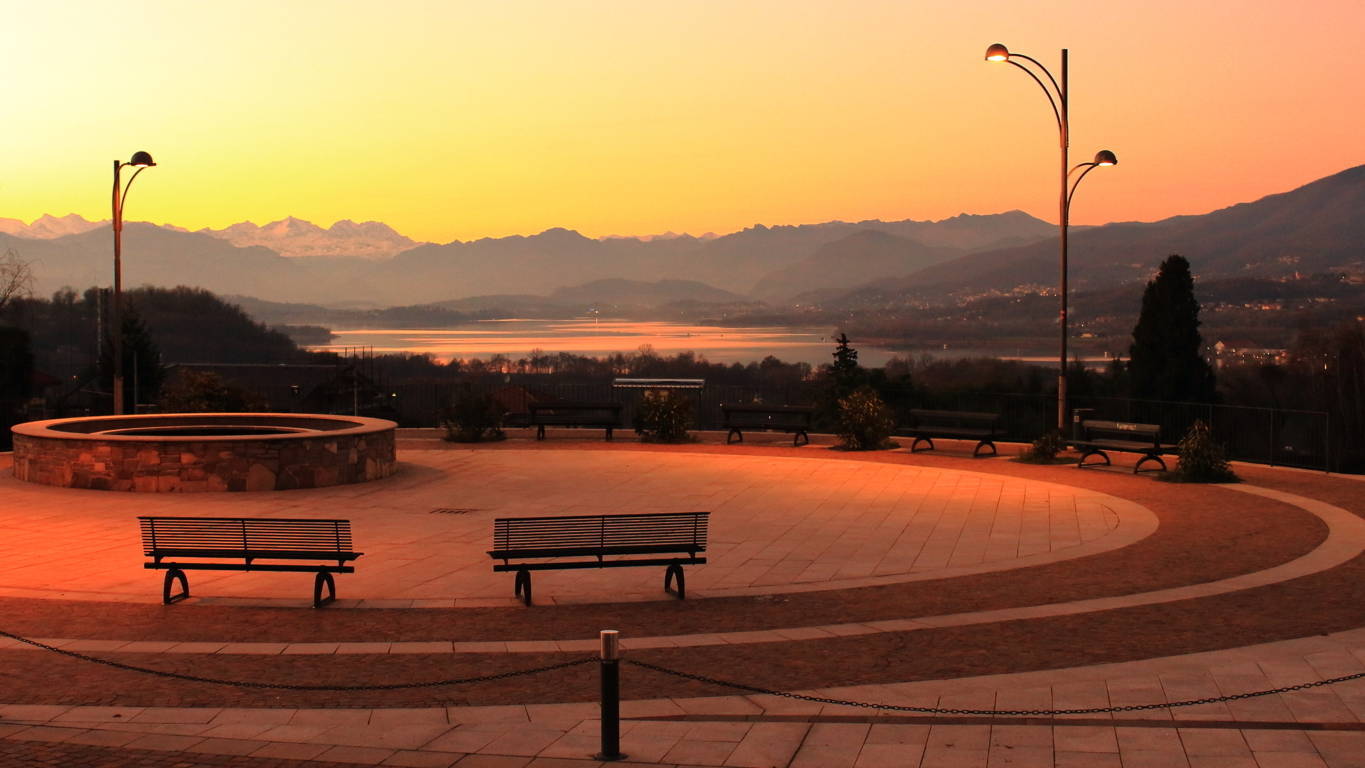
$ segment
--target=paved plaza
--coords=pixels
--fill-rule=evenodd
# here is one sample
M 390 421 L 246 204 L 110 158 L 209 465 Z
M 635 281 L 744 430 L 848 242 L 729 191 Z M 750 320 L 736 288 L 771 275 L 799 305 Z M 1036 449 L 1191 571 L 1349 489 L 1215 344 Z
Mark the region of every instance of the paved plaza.
M 1365 679 L 1191 706 L 1064 714 L 1053 712 L 1214 699 L 1364 673 L 1365 484 L 1356 479 L 1265 467 L 1238 467 L 1245 484 L 1183 487 L 1128 473 L 1132 465 L 1092 471 L 971 458 L 950 443 L 935 453 L 840 454 L 820 446 L 598 443 L 561 433 L 542 444 L 519 438 L 487 447 L 452 447 L 410 431 L 400 443 L 400 472 L 365 485 L 277 493 L 142 495 L 51 488 L 16 482 L 0 461 L 0 630 L 126 667 L 111 666 L 0 637 L 0 765 L 232 766 L 314 768 L 336 765 L 571 767 L 597 765 L 596 664 L 564 665 L 592 656 L 599 628 L 621 629 L 625 648 L 622 764 L 678 766 L 1028 766 L 1365 767 Z M 137 514 L 342 517 L 354 521 L 357 573 L 338 576 L 339 603 L 319 612 L 308 607 L 311 575 L 190 572 L 193 599 L 167 608 L 159 603 L 161 572 L 143 570 L 135 521 Z M 534 607 L 513 600 L 511 574 L 492 574 L 487 551 L 494 517 L 704 510 L 712 514 L 708 565 L 689 567 L 687 602 L 663 593 L 661 567 L 537 573 Z M 764 694 L 755 689 L 952 712 L 928 713 L 856 707 Z M 384 686 L 485 676 L 543 667 L 542 673 L 448 686 Z M 276 683 L 274 688 L 220 685 L 202 679 Z M 663 674 L 655 666 L 716 681 Z

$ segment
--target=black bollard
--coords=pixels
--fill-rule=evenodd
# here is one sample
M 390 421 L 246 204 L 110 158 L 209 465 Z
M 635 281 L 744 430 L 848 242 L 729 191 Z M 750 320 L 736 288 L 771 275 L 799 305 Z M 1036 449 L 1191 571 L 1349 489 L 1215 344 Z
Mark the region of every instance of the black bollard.
M 601 680 L 600 721 L 601 727 L 600 752 L 593 756 L 596 760 L 607 761 L 623 760 L 627 756 L 620 752 L 620 731 L 619 712 L 620 697 L 619 632 L 615 630 L 602 630 L 600 634 L 601 646 Z

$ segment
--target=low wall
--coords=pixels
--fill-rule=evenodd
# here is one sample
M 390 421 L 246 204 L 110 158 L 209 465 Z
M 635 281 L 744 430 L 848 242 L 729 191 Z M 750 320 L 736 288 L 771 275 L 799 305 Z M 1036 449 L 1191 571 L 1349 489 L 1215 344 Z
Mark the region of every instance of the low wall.
M 144 416 L 102 417 L 31 422 L 14 426 L 13 474 L 19 479 L 40 484 L 87 489 L 145 492 L 265 491 L 323 487 L 378 479 L 393 474 L 396 462 L 393 422 L 371 418 L 289 414 L 159 414 Z M 281 427 L 289 430 L 278 434 L 227 434 L 235 424 L 250 432 L 252 427 Z M 184 434 L 201 428 L 205 435 Z M 175 434 L 155 434 L 159 428 Z M 116 434 L 131 429 L 139 434 Z

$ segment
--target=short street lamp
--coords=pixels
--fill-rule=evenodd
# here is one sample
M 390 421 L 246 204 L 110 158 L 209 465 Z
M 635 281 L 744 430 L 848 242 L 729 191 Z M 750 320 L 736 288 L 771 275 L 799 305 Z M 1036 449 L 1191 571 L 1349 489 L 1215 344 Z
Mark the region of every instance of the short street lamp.
M 1029 75 L 1042 89 L 1052 107 L 1059 131 L 1061 153 L 1059 211 L 1060 245 L 1060 347 L 1058 385 L 1057 430 L 1065 434 L 1067 417 L 1067 399 L 1066 378 L 1068 335 L 1068 236 L 1070 204 L 1076 188 L 1082 179 L 1096 167 L 1117 165 L 1116 155 L 1108 150 L 1102 150 L 1096 154 L 1093 162 L 1068 167 L 1069 132 L 1068 49 L 1061 50 L 1061 77 L 1059 83 L 1043 65 L 1031 57 L 1011 52 L 1002 44 L 996 43 L 988 47 L 985 57 L 986 61 L 1010 63 Z M 1080 175 L 1072 183 L 1071 175 L 1081 169 Z M 1021 64 L 1020 60 L 1032 65 Z
M 112 198 L 112 221 L 114 240 L 114 271 L 113 298 L 111 311 L 113 330 L 113 415 L 122 415 L 124 411 L 123 384 L 123 335 L 121 321 L 121 235 L 123 225 L 123 212 L 128 190 L 135 179 L 144 169 L 155 165 L 151 155 L 143 150 L 134 153 L 129 162 L 114 161 L 114 174 Z M 137 169 L 124 185 L 120 187 L 120 171 L 126 165 Z

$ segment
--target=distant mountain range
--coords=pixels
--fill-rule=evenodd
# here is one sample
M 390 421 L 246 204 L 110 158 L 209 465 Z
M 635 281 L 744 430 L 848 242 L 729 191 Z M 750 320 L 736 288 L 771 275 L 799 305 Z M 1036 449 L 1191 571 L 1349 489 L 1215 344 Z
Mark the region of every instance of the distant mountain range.
M 197 232 L 133 222 L 124 229 L 124 284 L 189 285 L 277 302 L 308 302 L 328 306 L 374 307 L 437 304 L 460 312 L 495 308 L 501 294 L 525 304 L 580 307 L 605 303 L 635 306 L 682 301 L 723 304 L 761 300 L 777 308 L 799 303 L 835 308 L 872 306 L 909 300 L 951 302 L 975 295 L 1052 287 L 1056 268 L 1055 226 L 1018 211 L 987 215 L 963 215 L 939 221 L 859 221 L 771 227 L 759 225 L 719 237 L 689 235 L 593 239 L 560 227 L 539 234 L 436 244 L 414 242 L 381 223 L 341 221 L 326 229 L 292 217 L 260 227 L 250 223 Z M 1150 223 L 1121 223 L 1072 230 L 1071 276 L 1076 288 L 1097 289 L 1146 279 L 1165 256 L 1178 251 L 1189 258 L 1199 276 L 1273 278 L 1337 271 L 1365 273 L 1365 169 L 1362 165 L 1289 192 L 1198 216 L 1181 216 Z M 73 216 L 45 216 L 31 224 L 0 218 L 0 250 L 11 248 L 32 264 L 39 292 L 110 283 L 110 245 L 107 225 Z
M 1075 289 L 1098 289 L 1148 279 L 1164 257 L 1176 252 L 1189 258 L 1198 278 L 1261 278 L 1280 279 L 1327 273 L 1365 275 L 1365 166 L 1358 166 L 1290 191 L 1197 216 L 1185 215 L 1148 223 L 1114 223 L 1074 233 L 1069 242 L 1069 275 Z M 1035 285 L 1054 287 L 1058 256 L 1055 238 L 1014 247 L 967 255 L 918 270 L 895 280 L 870 283 L 832 303 L 843 306 L 864 305 L 954 294 L 958 297 Z
M 589 238 L 559 227 L 531 236 L 513 236 L 443 244 L 416 244 L 389 257 L 379 257 L 380 244 L 394 247 L 403 237 L 384 225 L 340 222 L 327 230 L 293 218 L 260 227 L 246 222 L 220 230 L 191 232 L 179 227 L 130 222 L 124 229 L 124 277 L 126 285 L 194 285 L 225 294 L 250 295 L 273 301 L 379 306 L 427 304 L 477 296 L 520 294 L 548 296 L 558 289 L 611 279 L 652 283 L 663 279 L 704 283 L 719 300 L 748 295 L 761 283 L 766 298 L 780 300 L 831 285 L 817 265 L 803 264 L 808 259 L 860 265 L 840 272 L 843 281 L 896 276 L 922 264 L 983 248 L 1032 241 L 1053 230 L 1044 222 L 1018 211 L 984 216 L 961 216 L 937 222 L 903 221 L 828 222 L 823 224 L 769 227 L 760 225 L 720 237 Z M 14 234 L 0 234 L 0 247 L 11 247 L 33 264 L 39 290 L 109 283 L 110 249 L 107 226 L 75 217 L 44 218 Z M 74 233 L 55 236 L 62 226 Z
M 91 222 L 76 214 L 59 217 L 46 214 L 28 224 L 18 219 L 8 218 L 0 218 L 0 233 L 31 239 L 52 239 L 85 232 L 108 225 L 108 221 Z
M 291 217 L 259 227 L 251 222 L 241 222 L 220 230 L 202 229 L 198 232 L 225 240 L 239 247 L 263 246 L 289 258 L 339 258 L 386 259 L 415 246 L 419 243 L 401 235 L 386 224 L 374 221 L 359 223 L 348 220 L 342 220 L 325 229 L 310 222 Z
M 418 244 L 385 224 L 373 221 L 360 223 L 342 219 L 325 229 L 309 222 L 292 217 L 260 226 L 248 221 L 235 224 L 219 230 L 204 228 L 196 231 L 243 248 L 260 245 L 288 258 L 336 258 L 387 259 Z M 60 218 L 45 214 L 28 225 L 18 219 L 0 218 L 0 233 L 31 239 L 53 239 L 109 227 L 109 220 L 89 221 L 74 213 Z M 189 234 L 189 229 L 167 224 L 162 229 Z

